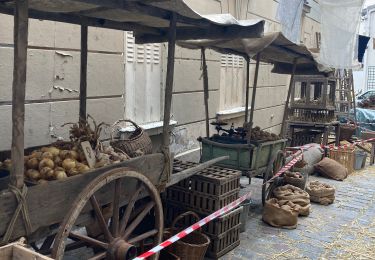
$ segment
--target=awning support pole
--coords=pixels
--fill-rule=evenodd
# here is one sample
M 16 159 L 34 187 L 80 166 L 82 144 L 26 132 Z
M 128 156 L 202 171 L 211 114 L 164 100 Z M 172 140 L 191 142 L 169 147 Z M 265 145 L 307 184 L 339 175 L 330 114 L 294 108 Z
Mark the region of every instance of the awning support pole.
M 25 110 L 25 88 L 26 82 L 27 60 L 28 30 L 28 0 L 16 0 L 15 6 L 14 23 L 14 67 L 13 74 L 12 97 L 12 140 L 11 153 L 12 167 L 10 177 L 10 184 L 19 188 L 23 187 L 24 183 L 24 132 Z
M 247 65 L 246 78 L 246 93 L 245 110 L 245 124 L 248 123 L 249 118 L 248 117 L 249 111 L 248 107 L 249 103 L 249 93 L 250 85 L 249 87 L 250 73 L 250 57 L 247 57 L 246 60 Z
M 256 58 L 256 65 L 254 79 L 252 97 L 250 114 L 250 118 L 248 126 L 247 135 L 247 139 L 248 143 L 250 143 L 251 135 L 251 131 L 253 123 L 253 118 L 255 106 L 255 102 L 257 86 L 258 76 L 259 72 L 260 58 L 260 53 L 257 53 Z
M 209 116 L 208 101 L 209 97 L 208 80 L 208 75 L 206 59 L 205 52 L 205 48 L 202 47 L 201 50 L 202 62 L 203 78 L 204 96 L 205 115 L 206 127 L 206 137 L 208 137 L 210 136 L 209 127 Z
M 289 84 L 289 86 L 286 103 L 285 105 L 283 117 L 281 129 L 280 136 L 284 137 L 286 128 L 286 124 L 288 108 L 290 100 L 291 93 L 293 85 L 294 79 L 297 63 L 297 59 L 296 57 L 293 61 L 293 65 L 292 72 Z
M 82 122 L 86 121 L 87 105 L 87 65 L 88 43 L 88 27 L 85 25 L 81 25 L 81 43 L 80 64 L 80 79 L 79 112 L 79 118 L 80 122 Z
M 168 51 L 167 66 L 166 81 L 166 85 L 164 103 L 164 110 L 163 129 L 162 150 L 169 153 L 169 148 L 170 138 L 169 127 L 171 110 L 172 94 L 173 89 L 174 69 L 175 48 L 176 36 L 176 25 L 177 17 L 174 12 L 170 20 L 170 24 L 168 40 Z

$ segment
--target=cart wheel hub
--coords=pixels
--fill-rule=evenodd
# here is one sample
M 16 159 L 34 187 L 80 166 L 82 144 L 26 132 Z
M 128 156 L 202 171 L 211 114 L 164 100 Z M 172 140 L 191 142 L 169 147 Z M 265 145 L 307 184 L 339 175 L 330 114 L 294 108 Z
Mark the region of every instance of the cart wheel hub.
M 132 259 L 136 257 L 137 255 L 137 250 L 135 246 L 128 243 L 124 240 L 121 238 L 115 238 L 111 243 L 109 246 L 107 255 L 109 259 L 115 260 L 122 259 L 120 260 L 128 259 Z

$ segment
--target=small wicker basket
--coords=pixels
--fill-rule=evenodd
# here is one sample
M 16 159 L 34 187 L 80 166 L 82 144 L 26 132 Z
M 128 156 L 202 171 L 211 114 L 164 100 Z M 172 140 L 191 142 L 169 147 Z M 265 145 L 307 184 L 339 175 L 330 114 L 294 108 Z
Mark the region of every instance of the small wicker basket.
M 136 157 L 140 152 L 144 154 L 148 154 L 152 153 L 152 142 L 150 138 L 143 128 L 139 126 L 134 122 L 128 119 L 122 119 L 117 121 L 112 125 L 111 134 L 111 141 L 110 143 L 112 147 L 125 153 L 131 157 Z M 114 138 L 114 133 L 119 131 L 120 124 L 127 122 L 131 123 L 135 128 L 135 129 L 129 138 L 122 140 Z
M 169 247 L 168 251 L 178 257 L 182 260 L 203 260 L 206 252 L 210 243 L 209 237 L 201 232 L 201 230 L 196 230 L 191 233 L 185 237 L 179 240 L 173 244 Z M 166 229 L 164 232 L 164 236 L 166 239 L 176 234 L 181 230 L 175 227 L 177 222 L 182 219 L 190 215 L 191 215 L 199 221 L 200 219 L 198 215 L 192 211 L 188 211 L 176 217 L 173 221 L 170 228 Z

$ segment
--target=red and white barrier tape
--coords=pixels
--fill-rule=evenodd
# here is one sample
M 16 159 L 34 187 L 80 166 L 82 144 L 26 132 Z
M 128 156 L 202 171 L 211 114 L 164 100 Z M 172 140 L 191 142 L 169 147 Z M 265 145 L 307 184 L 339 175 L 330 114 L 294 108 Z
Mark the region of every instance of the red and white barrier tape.
M 363 144 L 363 143 L 375 141 L 375 138 L 369 138 L 371 139 L 361 140 L 357 141 L 352 143 L 346 144 L 340 146 L 336 146 L 332 144 L 333 145 L 321 145 L 321 148 L 326 149 L 346 149 L 355 147 L 358 144 Z M 292 147 L 295 148 L 299 148 L 305 150 L 313 146 L 309 145 L 308 145 L 306 146 Z
M 133 259 L 134 260 L 142 260 L 147 258 L 155 254 L 179 240 L 196 230 L 205 225 L 209 222 L 218 217 L 232 210 L 238 206 L 246 199 L 250 198 L 251 194 L 251 192 L 249 192 L 221 209 L 204 218 L 198 222 L 192 225 L 186 229 L 173 236 L 172 237 L 146 252 L 139 256 Z

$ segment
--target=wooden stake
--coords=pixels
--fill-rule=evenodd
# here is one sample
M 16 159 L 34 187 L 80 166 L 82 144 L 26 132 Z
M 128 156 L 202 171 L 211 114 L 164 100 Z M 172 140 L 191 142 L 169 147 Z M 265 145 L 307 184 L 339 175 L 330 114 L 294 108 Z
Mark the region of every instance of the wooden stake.
M 173 89 L 174 69 L 175 48 L 176 36 L 176 25 L 177 17 L 175 13 L 173 13 L 170 22 L 168 41 L 168 55 L 167 62 L 166 85 L 165 93 L 164 108 L 163 131 L 163 139 L 162 145 L 163 151 L 169 151 L 170 136 L 169 129 L 170 116 L 171 112 L 172 93 Z
M 253 123 L 253 118 L 255 106 L 255 101 L 256 95 L 257 85 L 259 70 L 260 57 L 260 53 L 259 52 L 256 56 L 256 65 L 254 79 L 252 97 L 250 115 L 250 117 L 247 135 L 247 139 L 248 143 L 250 143 L 251 135 L 251 130 Z
M 249 87 L 250 69 L 250 57 L 247 57 L 246 60 L 247 65 L 246 80 L 246 94 L 245 111 L 245 126 L 247 122 L 248 124 L 248 117 L 249 111 L 248 107 L 249 103 Z
M 82 121 L 86 121 L 86 117 L 87 111 L 86 112 L 87 104 L 87 64 L 88 42 L 88 27 L 85 25 L 81 25 L 81 40 L 80 73 L 80 81 L 79 112 L 79 120 Z
M 294 79 L 297 63 L 298 58 L 295 58 L 293 62 L 292 74 L 291 75 L 289 86 L 286 103 L 285 105 L 283 117 L 281 129 L 281 130 L 280 134 L 283 138 L 285 134 L 285 125 L 287 118 L 287 113 L 290 100 L 290 98 L 293 86 Z
M 28 0 L 16 0 L 14 18 L 14 66 L 13 75 L 12 98 L 12 120 L 13 124 L 12 131 L 12 143 L 11 152 L 12 166 L 10 178 L 10 183 L 19 188 L 23 187 L 24 179 L 24 131 L 25 109 L 25 88 L 26 82 L 27 60 L 28 30 Z
M 204 96 L 205 115 L 206 117 L 206 137 L 208 137 L 210 136 L 209 127 L 209 118 L 208 101 L 209 97 L 208 80 L 208 75 L 206 59 L 205 52 L 205 48 L 202 47 L 201 49 L 203 73 L 203 78 Z

